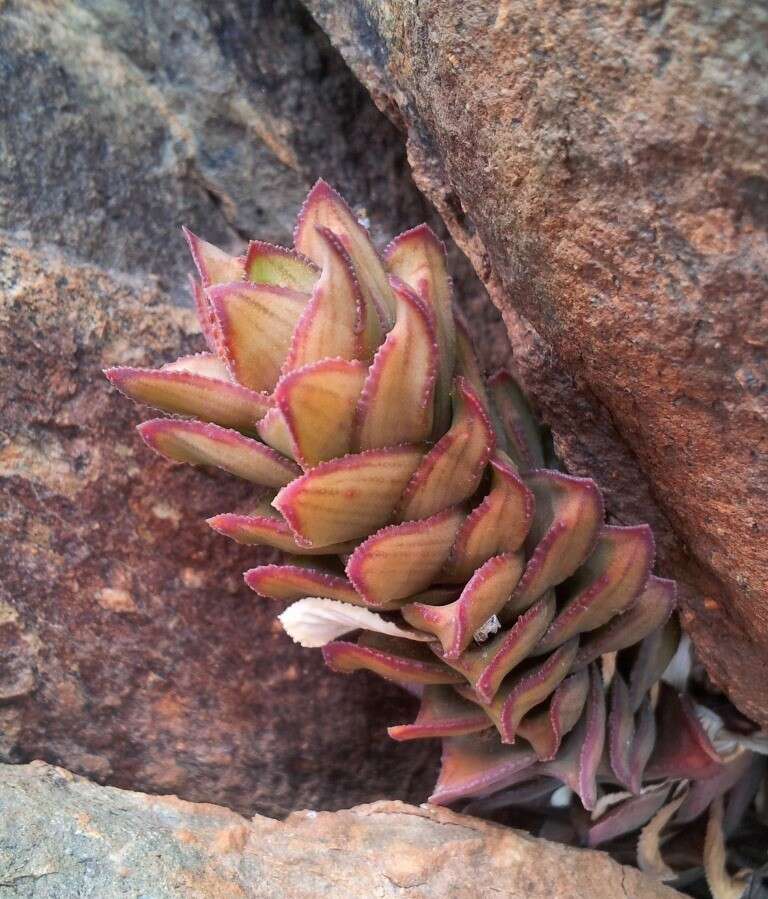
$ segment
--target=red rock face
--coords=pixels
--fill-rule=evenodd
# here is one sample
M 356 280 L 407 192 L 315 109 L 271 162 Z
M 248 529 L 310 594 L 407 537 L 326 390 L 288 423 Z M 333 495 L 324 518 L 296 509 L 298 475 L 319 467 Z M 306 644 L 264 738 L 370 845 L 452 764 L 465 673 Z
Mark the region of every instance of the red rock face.
M 661 539 L 662 570 L 684 582 L 683 620 L 711 674 L 745 713 L 768 725 L 768 620 L 766 514 L 768 510 L 765 283 L 768 254 L 765 117 L 759 87 L 768 69 L 764 26 L 754 5 L 640 3 L 597 10 L 587 2 L 536 8 L 521 2 L 360 3 L 340 5 L 311 0 L 308 5 L 382 108 L 407 129 L 416 180 L 435 203 L 505 315 L 520 375 L 538 403 L 572 472 L 596 477 L 618 523 L 649 521 Z

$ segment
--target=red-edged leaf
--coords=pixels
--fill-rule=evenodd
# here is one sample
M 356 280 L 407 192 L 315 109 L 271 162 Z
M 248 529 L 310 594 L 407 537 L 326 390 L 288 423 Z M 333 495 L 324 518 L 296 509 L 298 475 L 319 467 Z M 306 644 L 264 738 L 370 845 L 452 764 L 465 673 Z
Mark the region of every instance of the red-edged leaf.
M 408 597 L 429 586 L 443 567 L 463 518 L 461 511 L 453 507 L 427 519 L 387 527 L 379 531 L 359 545 L 347 562 L 346 571 L 350 580 L 368 603 L 373 606 L 387 606 L 396 601 Z
M 624 612 L 634 603 L 648 579 L 654 555 L 654 543 L 652 533 L 647 525 L 632 527 L 604 526 L 592 553 L 568 584 L 569 597 L 537 648 L 537 652 L 547 652 L 574 636 L 586 631 L 592 631 Z
M 320 464 L 281 490 L 273 504 L 284 516 L 294 531 L 300 544 L 316 547 L 366 536 L 389 521 L 394 507 L 406 484 L 421 461 L 422 455 L 420 448 L 408 445 L 380 450 L 373 450 Z
M 344 641 L 336 641 L 323 646 L 323 654 L 326 664 L 333 670 L 340 673 L 349 673 L 361 669 L 367 669 L 387 679 L 422 684 L 448 684 L 460 681 L 462 677 L 435 659 L 424 645 L 404 639 L 365 632 L 357 644 Z
M 240 257 L 233 257 L 214 245 L 203 240 L 183 226 L 182 230 L 189 246 L 194 262 L 204 286 L 238 281 L 242 281 L 244 277 L 244 260 Z
M 322 259 L 322 272 L 312 291 L 311 298 L 295 330 L 283 370 L 288 372 L 327 358 L 358 359 L 370 359 L 377 345 L 367 338 L 367 313 L 349 256 L 337 237 L 326 229 L 320 229 L 318 236 L 325 249 Z
M 692 784 L 689 792 L 675 817 L 676 823 L 687 823 L 696 819 L 709 807 L 714 800 L 722 796 L 730 790 L 748 773 L 754 762 L 754 755 L 748 751 L 743 751 L 736 754 L 734 758 L 724 763 L 718 772 L 708 778 L 697 780 Z
M 650 576 L 644 588 L 637 599 L 627 611 L 600 627 L 583 636 L 575 664 L 577 668 L 588 664 L 604 654 L 618 651 L 638 643 L 650 634 L 663 626 L 673 611 L 676 599 L 676 583 L 672 581 Z
M 452 581 L 464 582 L 491 556 L 501 553 L 515 552 L 522 545 L 531 523 L 534 506 L 533 495 L 520 479 L 504 454 L 498 452 L 490 461 L 492 469 L 492 486 L 486 497 L 467 517 L 459 532 L 444 573 L 445 578 Z
M 585 809 L 592 810 L 597 800 L 597 773 L 602 758 L 606 732 L 606 711 L 604 690 L 601 676 L 598 667 L 593 664 L 590 668 L 590 683 L 585 712 L 583 717 L 584 723 L 583 738 L 579 753 L 579 770 L 577 792 Z
M 118 367 L 105 371 L 106 376 L 117 389 L 135 401 L 163 411 L 189 416 L 248 432 L 254 432 L 258 421 L 265 415 L 270 406 L 270 400 L 266 396 L 236 384 L 180 370 L 173 371 Z
M 528 607 L 548 589 L 557 585 L 574 573 L 593 549 L 602 523 L 604 513 L 602 499 L 594 482 L 590 479 L 578 478 L 547 470 L 539 470 L 530 473 L 523 479 L 535 497 L 535 510 L 532 524 L 525 542 L 529 562 L 505 614 L 518 612 Z
M 520 470 L 525 471 L 544 467 L 545 462 L 540 429 L 537 421 L 522 390 L 508 371 L 502 370 L 493 375 L 489 380 L 490 393 L 501 424 L 504 446 L 515 464 Z
M 263 284 L 268 284 L 292 289 L 306 294 L 310 294 L 321 272 L 314 263 L 292 250 L 257 240 L 250 242 L 245 261 L 245 277 L 247 281 Z
M 481 736 L 452 737 L 444 740 L 440 774 L 434 790 L 428 801 L 433 804 L 447 805 L 461 798 L 487 795 L 515 782 L 529 773 L 531 777 L 535 776 L 536 755 L 529 747 L 501 745 L 495 733 Z
M 266 545 L 288 553 L 307 555 L 340 555 L 350 552 L 354 547 L 353 543 L 343 543 L 325 546 L 318 549 L 308 548 L 297 543 L 293 532 L 285 521 L 272 510 L 267 507 L 258 509 L 253 514 L 225 513 L 208 518 L 207 522 L 214 530 L 240 543 L 250 545 Z
M 210 350 L 214 353 L 218 353 L 218 347 L 216 335 L 212 320 L 212 312 L 209 301 L 205 292 L 202 282 L 190 275 L 188 279 L 199 324 L 207 345 Z
M 288 458 L 297 459 L 297 448 L 285 417 L 280 409 L 276 407 L 272 407 L 258 424 L 256 430 L 260 438 L 271 447 Z
M 586 843 L 591 849 L 625 834 L 634 832 L 648 822 L 661 808 L 669 795 L 670 785 L 662 784 L 651 788 L 639 795 L 631 797 L 618 804 L 613 806 L 588 828 Z
M 646 769 L 646 775 L 649 779 L 674 778 L 698 779 L 711 777 L 720 773 L 723 761 L 713 746 L 697 717 L 690 697 L 679 693 L 667 684 L 661 681 L 657 713 L 657 735 L 654 749 Z
M 323 597 L 357 605 L 365 605 L 362 599 L 347 579 L 324 571 L 293 565 L 269 564 L 250 569 L 244 573 L 244 579 L 248 586 L 261 596 L 284 601 L 292 601 L 306 597 Z
M 421 442 L 429 438 L 432 430 L 434 413 L 434 392 L 437 364 L 437 347 L 432 313 L 406 285 L 396 284 L 394 288 L 397 302 L 397 320 L 374 357 L 362 391 L 356 415 L 355 438 L 357 447 L 362 450 L 385 447 L 405 442 Z
M 363 362 L 338 359 L 326 359 L 290 372 L 281 379 L 275 390 L 274 399 L 286 423 L 297 458 L 306 469 L 324 461 L 343 456 L 351 450 L 353 424 L 356 406 L 365 380 L 367 370 Z
M 514 743 L 520 721 L 531 709 L 543 702 L 551 695 L 569 671 L 577 650 L 578 640 L 575 638 L 554 651 L 547 659 L 528 670 L 519 674 L 515 672 L 497 695 L 497 700 L 501 702 L 499 714 L 500 734 L 504 743 Z
M 389 244 L 384 253 L 385 262 L 389 271 L 414 290 L 417 294 L 435 313 L 437 337 L 439 352 L 439 370 L 436 393 L 436 432 L 441 435 L 447 428 L 450 420 L 450 391 L 455 365 L 456 344 L 455 327 L 452 305 L 452 287 L 446 266 L 445 249 L 442 243 L 425 223 L 398 236 Z
M 307 295 L 290 289 L 271 285 L 245 283 L 223 284 L 209 288 L 207 292 L 218 327 L 219 347 L 234 378 L 245 386 L 255 390 L 271 391 L 276 384 L 295 329 L 308 304 Z
M 485 713 L 476 705 L 459 696 L 449 685 L 427 685 L 424 690 L 418 715 L 414 723 L 389 727 L 387 732 L 391 738 L 400 741 L 437 737 L 458 736 L 478 732 L 493 727 L 492 723 Z
M 670 617 L 665 625 L 645 638 L 635 649 L 625 651 L 633 656 L 628 678 L 628 682 L 631 708 L 636 711 L 649 690 L 661 677 L 678 648 L 680 637 L 680 626 L 676 617 Z
M 210 378 L 224 381 L 230 383 L 232 378 L 225 364 L 217 355 L 205 352 L 181 357 L 162 366 L 160 371 L 177 372 L 184 371 Z
M 246 480 L 269 487 L 282 487 L 301 473 L 298 466 L 258 441 L 244 436 L 237 431 L 202 422 L 170 419 L 153 419 L 140 424 L 137 429 L 148 446 L 164 457 L 174 462 L 216 466 Z
M 470 643 L 475 632 L 505 605 L 522 571 L 522 557 L 518 554 L 503 554 L 491 558 L 476 572 L 455 602 L 440 607 L 416 603 L 404 606 L 400 611 L 406 621 L 416 628 L 435 634 L 440 641 L 446 659 L 457 659 Z
M 352 260 L 357 277 L 360 282 L 370 322 L 378 318 L 386 332 L 393 323 L 395 315 L 395 305 L 389 286 L 386 272 L 365 228 L 359 222 L 340 195 L 321 179 L 314 185 L 301 209 L 294 234 L 294 245 L 298 251 L 318 264 L 322 263 L 323 249 L 318 237 L 318 228 L 327 228 L 337 236 Z
M 463 378 L 457 378 L 455 385 L 455 405 L 453 422 L 449 430 L 428 453 L 406 488 L 397 513 L 402 521 L 427 517 L 469 498 L 478 488 L 485 467 L 494 449 L 494 435 L 489 421 L 475 392 Z
M 554 760 L 564 736 L 569 733 L 578 722 L 583 711 L 589 688 L 589 675 L 586 669 L 582 670 L 565 678 L 555 690 L 546 708 L 535 709 L 523 718 L 517 728 L 517 733 L 532 745 L 540 761 Z

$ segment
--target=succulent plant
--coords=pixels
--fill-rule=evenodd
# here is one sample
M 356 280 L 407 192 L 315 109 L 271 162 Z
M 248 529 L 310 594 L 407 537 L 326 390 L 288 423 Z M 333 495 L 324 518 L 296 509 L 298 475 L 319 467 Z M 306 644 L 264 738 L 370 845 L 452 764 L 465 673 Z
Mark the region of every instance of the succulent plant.
M 396 237 L 379 256 L 364 228 L 337 193 L 320 180 L 301 209 L 292 250 L 253 240 L 244 256 L 232 256 L 185 231 L 199 277 L 190 282 L 208 352 L 181 358 L 156 370 L 119 367 L 106 372 L 112 383 L 130 398 L 175 416 L 146 421 L 138 429 L 149 447 L 172 461 L 215 466 L 262 487 L 252 509 L 215 515 L 209 526 L 240 543 L 270 545 L 289 556 L 284 563 L 252 567 L 244 579 L 260 596 L 292 603 L 279 617 L 288 633 L 305 646 L 322 646 L 327 665 L 343 674 L 366 668 L 417 693 L 422 703 L 415 721 L 390 727 L 394 740 L 443 739 L 442 767 L 431 801 L 489 815 L 512 809 L 547 835 L 592 846 L 622 847 L 622 838 L 643 829 L 637 852 L 642 866 L 666 878 L 697 862 L 679 848 L 674 863 L 662 858 L 660 846 L 698 821 L 708 828 L 708 871 L 714 890 L 735 889 L 722 859 L 723 834 L 732 834 L 763 777 L 762 758 L 740 743 L 722 744 L 726 726 L 678 688 L 688 683 L 687 649 L 674 614 L 676 584 L 653 575 L 654 543 L 649 527 L 606 525 L 602 497 L 594 481 L 559 471 L 520 387 L 506 371 L 484 379 L 465 326 L 455 311 L 443 245 L 425 224 Z M 663 679 L 683 661 L 684 673 L 676 688 Z

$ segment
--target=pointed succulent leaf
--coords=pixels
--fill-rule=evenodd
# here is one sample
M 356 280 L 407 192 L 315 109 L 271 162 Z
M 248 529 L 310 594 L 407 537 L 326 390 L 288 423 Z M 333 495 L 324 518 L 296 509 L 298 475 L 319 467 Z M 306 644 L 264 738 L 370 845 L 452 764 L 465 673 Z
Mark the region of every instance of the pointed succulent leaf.
M 519 617 L 511 628 L 502 631 L 493 638 L 480 646 L 468 649 L 455 659 L 444 658 L 447 664 L 464 674 L 473 686 L 479 701 L 489 704 L 494 698 L 503 680 L 510 671 L 523 662 L 546 629 L 555 612 L 555 596 L 546 596 Z M 433 650 L 440 654 L 433 644 Z
M 240 383 L 254 390 L 271 391 L 276 384 L 295 329 L 308 304 L 308 296 L 290 289 L 276 286 L 243 282 L 234 284 L 222 284 L 209 288 L 207 292 L 216 321 L 220 350 L 234 378 Z
M 555 758 L 563 738 L 567 734 L 576 726 L 582 714 L 588 694 L 590 679 L 587 669 L 583 669 L 565 678 L 554 691 L 547 707 L 533 710 L 522 719 L 517 729 L 517 733 L 531 744 L 540 761 L 549 761 Z
M 526 540 L 526 551 L 529 556 L 528 563 L 505 614 L 510 614 L 524 610 L 548 589 L 557 585 L 574 573 L 593 549 L 602 523 L 604 513 L 602 499 L 594 482 L 590 479 L 578 478 L 547 470 L 538 470 L 530 473 L 523 479 L 535 497 L 535 510 L 532 524 Z
M 325 546 L 316 549 L 298 544 L 294 534 L 286 521 L 272 510 L 268 507 L 259 509 L 252 514 L 226 513 L 214 516 L 207 520 L 208 525 L 215 531 L 240 543 L 248 545 L 266 545 L 287 553 L 309 555 L 336 555 L 350 552 L 356 544 L 347 542 Z
M 630 796 L 620 803 L 611 807 L 589 827 L 586 843 L 591 849 L 638 829 L 650 821 L 664 804 L 669 794 L 670 784 L 664 783 L 649 788 L 635 796 Z
M 261 596 L 277 600 L 292 601 L 306 597 L 322 597 L 361 606 L 364 601 L 346 578 L 324 571 L 298 565 L 282 564 L 267 564 L 250 569 L 244 573 L 244 579 L 248 586 Z
M 282 411 L 274 405 L 257 424 L 256 431 L 262 441 L 283 455 L 291 459 L 296 459 L 298 453 L 296 445 Z
M 627 610 L 636 600 L 648 578 L 654 555 L 654 541 L 649 527 L 643 525 L 632 527 L 604 526 L 593 551 L 568 584 L 570 597 L 553 622 L 537 648 L 537 652 L 549 651 L 572 637 L 585 631 L 592 631 Z
M 379 320 L 385 331 L 393 325 L 395 316 L 395 306 L 384 267 L 366 229 L 360 223 L 340 195 L 321 179 L 314 186 L 301 209 L 294 234 L 294 246 L 300 253 L 319 264 L 323 263 L 323 246 L 318 237 L 318 228 L 326 228 L 338 237 L 351 259 L 362 288 L 369 321 Z
M 632 778 L 630 767 L 630 758 L 635 732 L 634 715 L 629 703 L 629 693 L 625 682 L 619 671 L 615 671 L 612 678 L 610 688 L 610 701 L 608 719 L 608 749 L 610 764 L 614 774 L 621 785 L 629 789 Z
M 425 223 L 398 236 L 386 248 L 384 254 L 385 262 L 389 272 L 407 284 L 435 313 L 439 362 L 436 396 L 436 428 L 441 434 L 447 429 L 450 419 L 450 391 L 455 365 L 456 343 L 455 328 L 452 304 L 452 286 L 447 271 L 444 245 Z
M 533 496 L 520 479 L 504 454 L 497 452 L 490 462 L 492 470 L 492 485 L 487 495 L 467 517 L 459 532 L 443 576 L 449 580 L 462 582 L 467 580 L 475 570 L 492 556 L 501 553 L 514 552 L 520 548 L 529 529 L 533 514 Z
M 213 354 L 218 352 L 217 339 L 212 319 L 212 310 L 202 282 L 190 275 L 188 280 L 199 324 L 207 345 Z
M 298 460 L 307 469 L 321 462 L 346 455 L 351 449 L 353 423 L 357 404 L 366 376 L 366 368 L 361 361 L 335 358 L 322 360 L 290 372 L 279 381 L 275 390 L 274 399 L 283 418 Z
M 544 468 L 545 460 L 540 428 L 524 394 L 510 373 L 504 369 L 493 375 L 489 380 L 490 393 L 497 413 L 504 439 L 504 446 L 515 464 L 522 471 Z
M 491 721 L 481 708 L 458 695 L 452 687 L 445 685 L 427 685 L 422 695 L 420 708 L 416 720 L 411 724 L 388 727 L 388 733 L 391 738 L 400 741 L 437 737 L 460 736 L 485 730 L 493 726 Z
M 184 371 L 227 382 L 231 382 L 231 376 L 225 364 L 218 356 L 211 353 L 200 353 L 181 357 L 162 366 L 160 371 L 177 372 Z
M 699 817 L 711 804 L 716 799 L 723 796 L 748 774 L 749 770 L 753 763 L 754 757 L 749 751 L 740 751 L 732 758 L 724 763 L 719 771 L 710 777 L 694 781 L 683 803 L 675 816 L 675 822 L 681 824 L 689 823 Z
M 320 273 L 319 269 L 314 263 L 292 250 L 254 239 L 249 244 L 244 267 L 246 280 L 253 283 L 266 284 L 289 288 L 310 295 Z
M 502 741 L 506 743 L 514 743 L 518 727 L 525 714 L 548 698 L 567 675 L 578 647 L 578 639 L 574 638 L 559 648 L 543 661 L 532 668 L 519 674 L 514 673 L 496 697 L 502 699 L 499 720 Z
M 385 608 L 430 586 L 444 565 L 464 516 L 460 510 L 452 508 L 426 519 L 385 527 L 360 544 L 348 560 L 346 569 L 349 579 L 368 604 Z
M 582 717 L 582 726 L 571 732 L 581 741 L 578 745 L 578 778 L 575 789 L 585 809 L 592 810 L 597 800 L 597 774 L 602 757 L 605 740 L 606 718 L 605 697 L 601 675 L 597 666 L 593 665 L 590 669 L 590 683 L 585 710 Z
M 517 781 L 519 777 L 535 776 L 536 755 L 530 748 L 521 746 L 508 746 L 501 743 L 495 733 L 489 737 L 452 737 L 443 741 L 441 768 L 436 786 L 429 800 L 432 804 L 447 805 L 461 798 L 485 796 Z
M 106 376 L 117 389 L 135 401 L 163 411 L 189 416 L 242 431 L 254 433 L 257 422 L 266 414 L 271 404 L 267 396 L 233 383 L 181 370 L 172 371 L 119 367 L 105 371 Z
M 422 684 L 447 684 L 459 682 L 462 677 L 441 663 L 421 644 L 409 640 L 372 633 L 365 633 L 357 643 L 336 641 L 323 646 L 323 655 L 327 665 L 333 670 L 342 673 L 349 673 L 361 669 L 367 669 L 387 679 Z
M 582 637 L 580 649 L 574 665 L 580 667 L 588 664 L 604 654 L 619 651 L 637 643 L 664 625 L 674 609 L 676 598 L 676 585 L 673 581 L 650 576 L 640 595 L 630 608 L 607 623 Z
M 655 683 L 659 680 L 674 656 L 680 642 L 680 626 L 676 617 L 672 617 L 660 628 L 653 632 L 640 643 L 637 648 L 626 650 L 633 656 L 628 678 L 630 701 L 633 712 L 638 709 L 644 697 Z
M 401 520 L 411 520 L 427 517 L 466 500 L 477 490 L 487 463 L 494 449 L 494 436 L 490 423 L 474 390 L 463 378 L 457 378 L 455 385 L 455 408 L 452 426 L 426 456 L 408 484 L 400 504 L 398 513 Z
M 320 464 L 281 490 L 273 502 L 295 532 L 298 545 L 319 547 L 366 536 L 389 521 L 396 502 L 422 458 L 420 448 L 406 445 L 382 450 L 373 450 Z
M 315 648 L 324 646 L 341 635 L 361 629 L 398 638 L 424 642 L 429 639 L 427 635 L 401 626 L 368 609 L 327 598 L 315 597 L 306 597 L 295 602 L 282 612 L 278 617 L 286 633 L 297 643 L 306 648 Z
M 199 238 L 183 226 L 182 230 L 187 241 L 194 262 L 204 286 L 207 287 L 215 284 L 242 281 L 244 277 L 244 260 L 240 257 L 234 257 L 210 243 Z
M 244 436 L 237 431 L 213 424 L 196 421 L 169 419 L 152 419 L 139 425 L 138 429 L 146 444 L 156 452 L 173 462 L 215 466 L 246 480 L 269 487 L 277 488 L 285 485 L 301 473 L 300 469 L 292 462 L 258 441 Z
M 356 446 L 362 450 L 385 447 L 405 442 L 421 442 L 430 438 L 434 416 L 434 394 L 438 354 L 432 313 L 406 285 L 394 284 L 394 291 L 397 303 L 397 317 L 394 325 L 377 351 L 369 370 L 358 406 L 355 427 Z
M 654 749 L 646 769 L 646 776 L 651 779 L 674 778 L 698 779 L 711 777 L 721 773 L 723 760 L 715 749 L 697 717 L 690 698 L 661 681 L 657 711 L 657 735 Z
M 284 365 L 283 371 L 288 372 L 327 358 L 340 358 L 348 360 L 371 357 L 377 344 L 368 342 L 366 335 L 366 308 L 348 255 L 337 237 L 326 229 L 320 229 L 318 236 L 325 247 L 321 274 L 313 289 L 310 300 L 295 329 Z
M 654 747 L 656 739 L 656 723 L 654 711 L 650 696 L 646 696 L 635 716 L 635 730 L 629 756 L 629 779 L 628 786 L 631 792 L 636 794 L 640 792 L 645 769 Z
M 436 606 L 414 603 L 403 607 L 400 612 L 406 620 L 415 627 L 435 634 L 440 641 L 446 659 L 457 659 L 470 643 L 475 632 L 506 603 L 520 575 L 523 560 L 519 554 L 502 554 L 492 558 L 478 569 L 455 602 L 441 606 Z

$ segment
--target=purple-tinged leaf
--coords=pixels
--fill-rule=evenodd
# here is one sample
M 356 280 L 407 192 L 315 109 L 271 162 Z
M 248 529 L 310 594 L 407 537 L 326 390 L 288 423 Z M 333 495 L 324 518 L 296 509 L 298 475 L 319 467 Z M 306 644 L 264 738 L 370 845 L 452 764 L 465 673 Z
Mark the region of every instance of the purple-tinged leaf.
M 415 603 L 402 607 L 401 614 L 412 626 L 435 634 L 440 641 L 446 659 L 457 659 L 470 643 L 475 632 L 506 603 L 520 575 L 523 565 L 521 555 L 503 554 L 492 558 L 477 570 L 456 601 L 445 606 L 435 606 Z
M 346 578 L 323 571 L 296 565 L 267 564 L 250 569 L 243 574 L 246 584 L 259 595 L 269 598 L 284 601 L 292 601 L 307 597 L 323 597 L 356 605 L 364 605 L 362 598 Z
M 455 692 L 452 687 L 445 685 L 427 685 L 424 690 L 418 715 L 414 723 L 389 727 L 387 732 L 391 738 L 400 741 L 438 737 L 459 736 L 482 731 L 492 727 L 492 723 L 486 714 L 476 705 L 464 699 Z
M 397 303 L 397 320 L 377 351 L 369 370 L 357 408 L 355 426 L 355 445 L 362 450 L 380 448 L 406 442 L 421 442 L 427 440 L 432 432 L 434 413 L 434 395 L 438 356 L 433 312 L 404 284 L 394 282 L 393 287 Z
M 274 393 L 274 399 L 282 415 L 298 460 L 307 469 L 323 462 L 346 455 L 351 449 L 353 424 L 357 402 L 364 384 L 367 370 L 363 362 L 338 359 L 325 359 L 290 372 L 279 381 Z
M 349 559 L 346 566 L 347 576 L 370 606 L 386 607 L 429 587 L 444 565 L 464 516 L 460 509 L 452 508 L 425 519 L 384 527 L 359 545 Z
M 380 450 L 373 450 L 322 463 L 280 490 L 272 504 L 281 512 L 295 533 L 298 545 L 319 547 L 366 536 L 389 521 L 398 498 L 422 459 L 421 448 L 407 445 Z
M 422 644 L 403 639 L 365 632 L 357 643 L 336 641 L 323 647 L 323 655 L 327 665 L 333 670 L 340 673 L 349 673 L 361 669 L 367 669 L 389 680 L 428 684 L 447 684 L 459 682 L 462 677 L 438 661 Z
M 408 484 L 400 503 L 398 511 L 399 518 L 404 521 L 427 517 L 466 500 L 477 490 L 485 468 L 494 448 L 494 434 L 490 423 L 475 392 L 463 378 L 456 378 L 454 419 L 451 427 L 426 456 Z
M 526 713 L 547 699 L 566 676 L 570 669 L 578 647 L 578 639 L 574 638 L 556 650 L 542 662 L 525 672 L 513 675 L 496 697 L 504 699 L 500 711 L 500 733 L 504 743 L 514 743 L 518 726 Z
M 768 758 L 750 752 L 751 762 L 747 771 L 737 782 L 727 795 L 723 825 L 726 836 L 731 836 L 741 825 L 747 811 L 761 786 L 765 781 L 766 770 L 768 766 Z
M 531 777 L 535 776 L 536 755 L 527 747 L 502 745 L 495 734 L 489 737 L 453 737 L 444 740 L 440 775 L 429 802 L 438 805 L 447 805 L 461 798 L 485 796 L 515 782 L 529 772 Z
M 584 716 L 585 723 L 579 758 L 578 786 L 576 790 L 584 807 L 588 810 L 593 809 L 597 800 L 597 775 L 604 749 L 606 726 L 606 717 L 605 698 L 602 679 L 598 668 L 593 665 L 590 669 L 590 683 Z
M 576 667 L 583 667 L 604 654 L 618 651 L 638 643 L 655 631 L 659 630 L 668 620 L 674 608 L 676 599 L 676 585 L 674 581 L 662 579 L 651 575 L 639 596 L 629 609 L 602 626 L 581 637 L 580 649 L 575 662 Z
M 593 631 L 627 610 L 637 598 L 648 578 L 654 555 L 654 542 L 649 526 L 642 525 L 634 527 L 604 526 L 593 551 L 586 561 L 578 570 L 568 586 L 570 596 L 536 648 L 537 653 L 550 651 L 567 640 L 583 632 Z
M 270 406 L 270 399 L 266 396 L 236 384 L 180 370 L 175 371 L 117 367 L 105 371 L 105 375 L 118 390 L 135 401 L 163 411 L 189 416 L 239 430 L 254 433 L 257 423 L 266 413 Z
M 292 289 L 306 294 L 310 294 L 321 272 L 314 263 L 292 250 L 254 239 L 249 245 L 245 261 L 245 279 L 251 283 L 267 284 Z
M 529 562 L 505 613 L 505 617 L 526 609 L 548 589 L 557 585 L 574 573 L 591 552 L 597 539 L 604 515 L 602 497 L 591 479 L 577 478 L 547 470 L 530 471 L 523 479 L 535 497 L 535 510 L 532 524 L 525 543 Z
M 608 720 L 608 748 L 611 767 L 619 783 L 629 789 L 632 778 L 630 767 L 630 757 L 635 734 L 634 715 L 629 703 L 629 694 L 625 681 L 617 670 L 613 676 L 610 688 L 610 702 Z
M 632 793 L 639 793 L 641 788 L 645 769 L 654 747 L 656 739 L 656 720 L 650 696 L 646 696 L 635 716 L 635 731 L 629 755 L 629 778 L 628 787 Z
M 555 758 L 563 737 L 573 729 L 581 717 L 588 694 L 590 678 L 586 668 L 565 678 L 555 690 L 547 707 L 533 710 L 522 719 L 517 730 L 518 735 L 528 741 L 534 749 L 540 761 L 549 761 Z
M 628 679 L 630 702 L 633 712 L 638 709 L 643 699 L 654 684 L 660 679 L 676 652 L 680 638 L 680 627 L 676 617 L 670 617 L 664 625 L 644 639 L 633 652 L 633 657 Z
M 259 509 L 252 514 L 226 513 L 217 515 L 207 519 L 207 524 L 215 531 L 240 543 L 248 545 L 266 545 L 287 553 L 306 555 L 340 555 L 351 551 L 356 544 L 348 542 L 325 546 L 317 549 L 306 547 L 297 543 L 293 532 L 285 520 L 271 509 L 267 507 Z
M 529 807 L 536 809 L 541 808 L 544 801 L 548 804 L 552 793 L 560 786 L 555 778 L 536 777 L 529 781 L 521 783 L 506 790 L 493 793 L 486 797 L 474 799 L 462 808 L 462 814 L 484 818 L 497 811 L 512 808 L 516 809 Z
M 447 272 L 444 246 L 431 229 L 425 223 L 396 237 L 386 248 L 384 254 L 385 262 L 389 272 L 407 284 L 435 313 L 437 340 L 439 351 L 439 370 L 436 393 L 436 432 L 439 436 L 447 429 L 450 421 L 450 388 L 454 372 L 456 349 L 456 340 L 452 301 L 451 281 Z
M 205 287 L 217 284 L 242 281 L 245 273 L 243 257 L 233 257 L 217 247 L 199 238 L 183 226 L 182 230 L 189 246 L 196 268 Z
M 724 762 L 720 770 L 710 777 L 694 781 L 691 786 L 684 802 L 675 816 L 675 822 L 684 824 L 694 820 L 702 814 L 714 800 L 724 795 L 743 777 L 748 773 L 753 761 L 753 755 L 748 751 L 741 751 L 733 758 Z
M 216 322 L 219 351 L 223 356 L 232 375 L 240 383 L 253 390 L 271 391 L 276 384 L 295 329 L 308 304 L 308 295 L 290 289 L 271 285 L 242 282 L 217 285 L 207 289 L 207 293 Z
M 683 778 L 693 780 L 712 777 L 721 773 L 723 761 L 713 746 L 697 717 L 690 697 L 679 693 L 667 684 L 661 682 L 657 710 L 657 735 L 655 747 L 646 769 L 646 777 L 650 779 L 673 778 Z
M 646 824 L 659 810 L 666 800 L 670 790 L 670 784 L 662 784 L 649 788 L 639 795 L 630 797 L 619 804 L 613 806 L 594 823 L 588 829 L 586 842 L 591 849 L 602 844 L 636 830 Z
M 137 429 L 147 445 L 159 454 L 172 462 L 216 466 L 239 477 L 264 486 L 276 488 L 283 486 L 301 473 L 298 466 L 260 442 L 244 436 L 237 431 L 213 424 L 196 421 L 169 419 L 153 419 L 140 424 Z
M 445 578 L 453 581 L 464 582 L 470 578 L 473 572 L 495 554 L 516 552 L 523 544 L 532 520 L 534 505 L 532 493 L 525 486 L 503 453 L 497 452 L 490 462 L 492 470 L 492 484 L 489 492 L 467 517 L 458 534 L 444 573 Z
M 378 327 L 389 330 L 395 320 L 395 305 L 384 266 L 367 232 L 337 192 L 321 179 L 312 188 L 301 209 L 294 234 L 294 245 L 299 252 L 318 264 L 323 264 L 324 247 L 318 235 L 320 229 L 327 229 L 335 235 L 348 253 L 360 284 L 366 306 L 367 319 L 371 327 L 375 319 Z
M 543 468 L 545 464 L 540 428 L 524 394 L 510 373 L 504 369 L 493 375 L 489 380 L 490 393 L 501 425 L 505 448 L 520 471 Z

